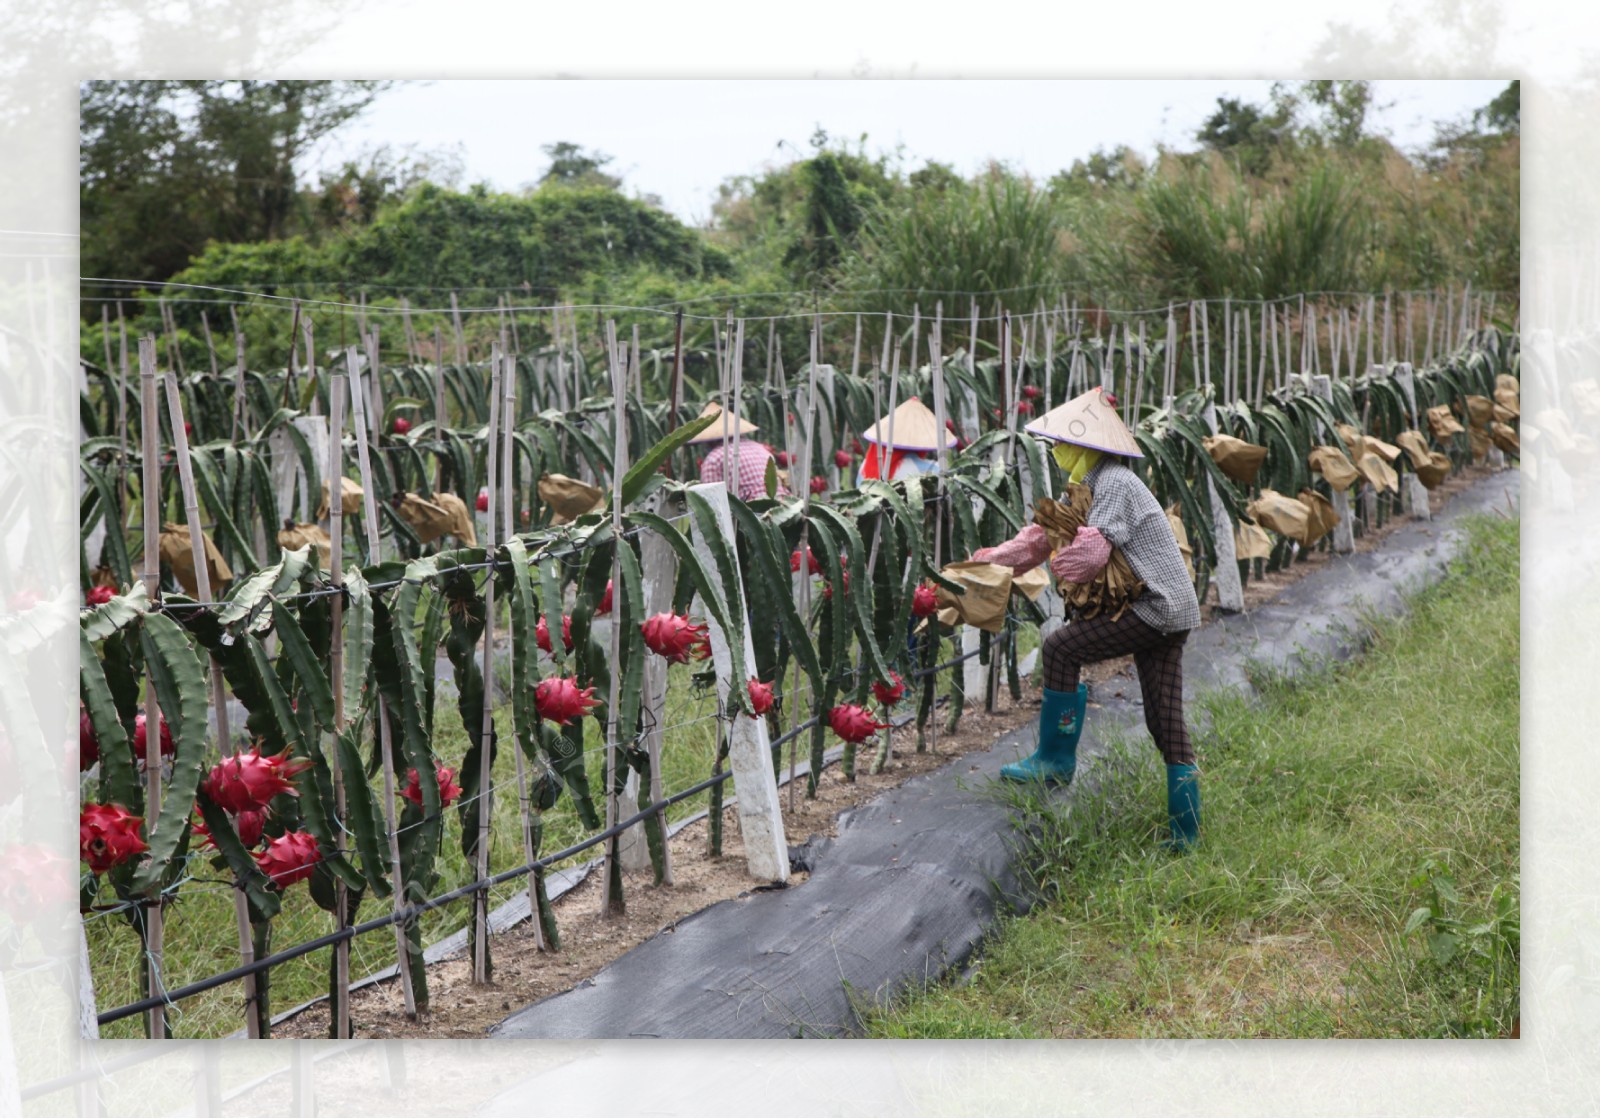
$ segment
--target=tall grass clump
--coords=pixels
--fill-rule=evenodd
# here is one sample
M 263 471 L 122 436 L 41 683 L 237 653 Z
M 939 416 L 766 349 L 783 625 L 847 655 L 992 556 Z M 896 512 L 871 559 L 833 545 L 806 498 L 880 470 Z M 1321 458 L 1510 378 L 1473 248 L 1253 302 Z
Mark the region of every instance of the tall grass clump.
M 836 283 L 837 290 L 857 309 L 865 311 L 900 310 L 915 301 L 930 309 L 935 301 L 943 298 L 948 314 L 952 305 L 965 309 L 950 292 L 993 292 L 1013 306 L 1031 306 L 1035 299 L 1048 296 L 1068 279 L 1072 241 L 1061 205 L 1026 178 L 997 171 L 970 183 L 952 182 L 939 189 L 909 191 L 901 198 L 868 213 L 859 241 L 843 262 Z

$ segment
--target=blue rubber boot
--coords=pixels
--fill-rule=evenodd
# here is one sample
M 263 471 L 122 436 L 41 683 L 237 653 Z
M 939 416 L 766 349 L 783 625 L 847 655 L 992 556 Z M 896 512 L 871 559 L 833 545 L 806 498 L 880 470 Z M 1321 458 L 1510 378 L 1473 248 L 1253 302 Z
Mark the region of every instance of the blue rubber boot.
M 1170 764 L 1166 766 L 1167 777 L 1169 824 L 1171 837 L 1166 846 L 1174 852 L 1187 851 L 1198 841 L 1201 809 L 1198 768 L 1192 765 Z
M 1087 698 L 1087 686 L 1081 682 L 1076 691 L 1069 693 L 1044 689 L 1040 719 L 1039 744 L 1035 753 L 1026 759 L 1001 767 L 1001 776 L 1007 780 L 1025 782 L 1040 780 L 1052 785 L 1070 784 L 1076 768 L 1076 749 L 1082 730 Z

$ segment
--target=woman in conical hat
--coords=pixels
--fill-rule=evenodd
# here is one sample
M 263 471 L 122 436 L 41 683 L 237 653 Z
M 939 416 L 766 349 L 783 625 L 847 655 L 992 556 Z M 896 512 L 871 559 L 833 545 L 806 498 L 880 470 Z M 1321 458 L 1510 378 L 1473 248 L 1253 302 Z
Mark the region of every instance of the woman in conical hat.
M 868 445 L 856 479 L 858 487 L 864 480 L 885 478 L 890 481 L 918 474 L 936 472 L 938 468 L 937 453 L 941 437 L 945 449 L 955 449 L 958 439 L 949 431 L 939 433 L 934 413 L 916 397 L 910 397 L 862 434 L 861 441 Z
M 1116 546 L 1145 588 L 1120 614 L 1077 619 L 1055 630 L 1043 643 L 1044 688 L 1038 749 L 1033 756 L 1001 769 L 1006 779 L 1063 784 L 1072 780 L 1087 701 L 1087 687 L 1079 680 L 1081 665 L 1127 654 L 1135 658 L 1148 728 L 1166 763 L 1171 846 L 1184 850 L 1197 839 L 1200 813 L 1198 774 L 1184 716 L 1182 692 L 1182 653 L 1187 634 L 1201 623 L 1197 598 L 1164 509 L 1127 463 L 1142 456 L 1134 437 L 1115 411 L 1115 399 L 1096 387 L 1039 417 L 1024 430 L 1053 444 L 1053 456 L 1072 481 L 1084 483 L 1092 493 L 1088 516 L 1071 542 L 1053 553 L 1043 525 L 1031 524 L 1008 543 L 976 551 L 972 559 L 1008 565 L 1020 574 L 1048 559 L 1054 575 L 1068 582 L 1087 585 L 1105 568 Z
M 740 416 L 729 417 L 715 400 L 705 405 L 700 417 L 721 416 L 721 422 L 712 424 L 704 431 L 689 440 L 689 444 L 716 444 L 700 464 L 699 473 L 701 483 L 729 482 L 730 489 L 746 502 L 766 497 L 766 473 L 769 463 L 774 462 L 774 454 L 769 446 L 750 437 L 760 429 Z M 726 459 L 733 454 L 732 447 L 724 448 L 724 439 L 732 440 L 736 432 L 739 437 L 737 463 L 730 482 Z M 788 491 L 780 481 L 777 491 L 778 496 L 788 496 Z

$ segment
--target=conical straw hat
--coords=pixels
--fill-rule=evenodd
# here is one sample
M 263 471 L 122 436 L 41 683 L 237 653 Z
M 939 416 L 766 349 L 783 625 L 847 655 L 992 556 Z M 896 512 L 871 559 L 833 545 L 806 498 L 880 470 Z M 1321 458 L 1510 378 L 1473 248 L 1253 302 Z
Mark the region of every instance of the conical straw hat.
M 691 445 L 714 442 L 721 442 L 725 435 L 731 438 L 734 433 L 731 428 L 725 415 L 721 424 L 712 424 L 707 429 L 688 441 Z M 738 434 L 742 436 L 752 434 L 759 430 L 757 426 L 738 416 Z M 723 410 L 717 401 L 710 401 L 705 406 L 699 417 L 722 415 Z
M 1059 442 L 1065 442 L 1112 454 L 1130 457 L 1144 457 L 1132 434 L 1105 398 L 1102 388 L 1096 387 L 1047 412 L 1025 427 L 1025 431 Z
M 893 450 L 930 452 L 939 449 L 935 437 L 938 428 L 935 414 L 916 397 L 911 397 L 895 408 L 891 416 L 882 418 L 860 435 L 863 441 L 883 445 L 889 442 L 892 419 Z M 958 441 L 954 434 L 945 431 L 943 435 L 945 448 L 954 448 Z

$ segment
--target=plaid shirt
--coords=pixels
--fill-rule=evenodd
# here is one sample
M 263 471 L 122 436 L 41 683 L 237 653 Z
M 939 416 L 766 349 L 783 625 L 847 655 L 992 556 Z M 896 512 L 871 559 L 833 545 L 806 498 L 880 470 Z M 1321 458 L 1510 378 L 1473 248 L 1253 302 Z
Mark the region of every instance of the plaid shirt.
M 740 499 L 747 502 L 766 497 L 766 469 L 773 456 L 767 446 L 752 439 L 740 439 L 735 492 Z M 700 467 L 700 479 L 702 483 L 726 482 L 724 448 L 719 444 L 707 454 Z M 777 496 L 788 496 L 789 492 L 780 480 L 777 491 Z
M 1098 528 L 1105 539 L 1119 548 L 1136 575 L 1146 584 L 1146 592 L 1132 603 L 1133 612 L 1152 627 L 1167 634 L 1197 628 L 1201 620 L 1197 598 L 1166 515 L 1152 493 L 1120 459 L 1109 455 L 1090 470 L 1084 480 L 1094 494 L 1086 524 Z

